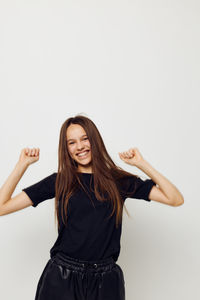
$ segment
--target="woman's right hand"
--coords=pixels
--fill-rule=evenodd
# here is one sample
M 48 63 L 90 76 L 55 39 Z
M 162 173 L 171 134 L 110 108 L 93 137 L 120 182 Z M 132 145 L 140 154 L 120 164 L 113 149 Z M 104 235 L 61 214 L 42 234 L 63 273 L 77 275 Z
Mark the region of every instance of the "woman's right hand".
M 33 163 L 34 163 L 39 160 L 39 155 L 40 149 L 38 148 L 25 148 L 21 150 L 21 153 L 19 159 L 19 163 L 21 163 L 27 165 L 27 166 Z

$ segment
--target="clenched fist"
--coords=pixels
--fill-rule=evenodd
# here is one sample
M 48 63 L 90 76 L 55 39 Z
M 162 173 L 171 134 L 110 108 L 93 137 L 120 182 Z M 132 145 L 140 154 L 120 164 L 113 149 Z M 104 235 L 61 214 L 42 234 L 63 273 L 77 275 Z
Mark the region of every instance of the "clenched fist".
M 127 151 L 121 152 L 118 153 L 120 158 L 126 163 L 137 167 L 142 160 L 143 162 L 143 157 L 138 149 L 138 148 L 134 147 L 136 148 L 131 148 Z
M 31 148 L 33 149 L 27 148 L 23 148 L 25 149 L 22 149 L 19 159 L 19 162 L 25 164 L 25 165 L 29 165 L 33 163 L 34 163 L 39 160 L 39 155 L 40 149 L 38 148 Z

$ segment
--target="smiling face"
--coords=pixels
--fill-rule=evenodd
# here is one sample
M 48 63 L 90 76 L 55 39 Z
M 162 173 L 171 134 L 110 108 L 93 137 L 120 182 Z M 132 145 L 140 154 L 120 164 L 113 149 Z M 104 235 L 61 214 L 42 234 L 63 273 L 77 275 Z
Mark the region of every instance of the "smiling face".
M 86 133 L 84 129 L 81 125 L 77 124 L 72 124 L 67 128 L 66 135 L 67 145 L 69 153 L 69 154 L 73 160 L 74 159 L 78 164 L 78 170 L 79 172 L 88 173 L 92 173 L 91 160 L 92 162 L 91 154 L 90 143 Z

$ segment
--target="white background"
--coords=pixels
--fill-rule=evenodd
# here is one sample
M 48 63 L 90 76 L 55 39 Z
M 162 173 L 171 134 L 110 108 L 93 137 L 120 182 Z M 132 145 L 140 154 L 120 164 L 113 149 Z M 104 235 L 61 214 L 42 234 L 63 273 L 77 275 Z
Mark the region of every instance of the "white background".
M 57 171 L 57 155 L 60 127 L 66 119 L 79 113 L 91 118 L 100 131 L 108 151 L 116 164 L 133 173 L 149 178 L 135 167 L 126 164 L 118 157 L 118 152 L 127 150 L 131 147 L 137 147 L 145 159 L 156 169 L 172 182 L 183 194 L 185 202 L 183 206 L 173 207 L 153 201 L 149 202 L 130 198 L 126 200 L 126 206 L 132 218 L 129 218 L 124 210 L 123 227 L 121 241 L 121 251 L 118 262 L 125 274 L 126 300 L 200 300 L 199 280 L 200 276 L 200 230 L 199 211 L 200 207 L 199 190 L 199 107 L 200 85 L 200 5 L 198 0 L 117 1 L 112 0 L 88 1 L 0 0 L 0 96 L 1 100 L 0 115 L 1 148 L 0 153 L 1 161 L 0 184 L 4 183 L 17 162 L 22 148 L 27 147 L 40 147 L 40 160 L 29 167 L 15 189 L 13 197 L 26 187 Z M 2 300 L 18 299 L 23 300 L 34 299 L 37 283 L 49 256 L 49 251 L 58 236 L 54 221 L 54 199 L 42 203 L 36 208 L 31 207 L 5 216 L 0 217 L 0 291 Z

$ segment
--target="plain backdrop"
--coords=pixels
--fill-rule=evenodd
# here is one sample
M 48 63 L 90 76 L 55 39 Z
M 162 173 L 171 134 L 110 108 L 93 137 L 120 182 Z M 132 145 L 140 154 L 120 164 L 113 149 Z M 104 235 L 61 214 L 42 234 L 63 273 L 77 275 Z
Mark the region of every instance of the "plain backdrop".
M 123 269 L 125 278 L 126 300 L 200 300 L 199 280 L 200 276 L 200 228 L 199 211 L 200 207 L 199 190 L 199 143 L 200 49 L 200 5 L 198 0 L 145 0 L 139 1 L 119 0 L 84 1 L 0 0 L 0 134 L 1 140 L 0 157 L 1 161 L 0 184 L 4 183 L 18 161 L 21 150 L 25 147 L 40 147 L 40 160 L 29 167 L 15 189 L 13 197 L 24 188 L 57 171 L 59 134 L 61 126 L 66 119 L 79 113 L 91 118 L 98 128 L 108 151 L 115 163 L 126 170 L 145 178 L 150 178 L 140 170 L 125 163 L 118 157 L 118 152 L 125 151 L 132 147 L 137 147 L 145 159 L 176 186 L 184 196 L 185 204 L 176 208 L 153 201 L 149 202 L 135 199 L 126 199 L 126 205 L 131 217 L 124 210 L 121 241 L 121 252 L 117 262 Z M 36 209 L 32 206 L 14 213 L 0 217 L 0 293 L 3 300 L 19 299 L 21 300 L 34 299 L 36 289 L 39 278 L 49 257 L 49 251 L 58 236 L 54 220 L 54 198 L 41 203 Z

